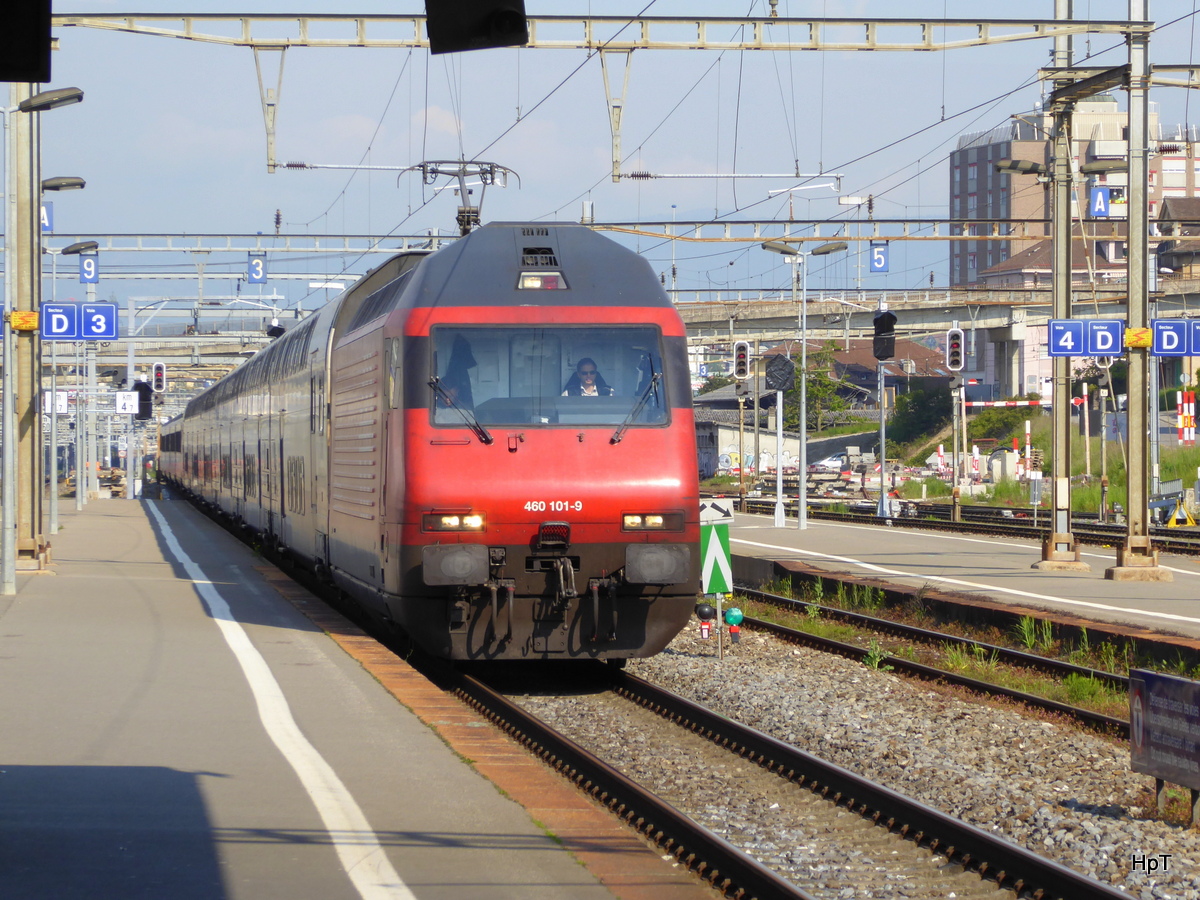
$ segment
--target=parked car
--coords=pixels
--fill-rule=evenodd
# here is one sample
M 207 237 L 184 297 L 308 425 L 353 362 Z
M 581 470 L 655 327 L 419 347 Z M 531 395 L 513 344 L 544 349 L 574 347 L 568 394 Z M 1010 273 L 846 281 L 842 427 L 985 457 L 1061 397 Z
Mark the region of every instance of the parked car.
M 845 454 L 838 454 L 826 458 L 815 463 L 809 466 L 810 472 L 817 473 L 841 473 L 849 468 L 847 458 Z

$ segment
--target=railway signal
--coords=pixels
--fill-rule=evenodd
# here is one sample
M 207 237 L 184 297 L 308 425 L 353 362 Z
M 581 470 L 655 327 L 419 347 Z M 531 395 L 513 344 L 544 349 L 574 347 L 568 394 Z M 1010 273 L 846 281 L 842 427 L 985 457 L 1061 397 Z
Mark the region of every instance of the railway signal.
M 882 361 L 894 358 L 895 342 L 895 329 L 896 317 L 893 313 L 886 311 L 880 311 L 875 315 L 874 320 L 873 354 L 876 359 Z
M 150 384 L 143 382 L 137 382 L 132 386 L 138 397 L 137 411 L 133 417 L 138 420 L 147 420 L 153 417 L 153 390 Z
M 152 370 L 152 377 L 151 386 L 154 393 L 164 393 L 167 389 L 167 368 L 165 362 L 154 362 Z
M 523 0 L 459 0 L 451 4 L 443 0 L 426 0 L 426 21 L 431 53 L 437 54 L 525 44 L 529 42 L 529 33 Z
M 734 345 L 734 378 L 740 382 L 747 380 L 750 376 L 749 342 L 743 341 L 737 341 Z
M 963 350 L 964 346 L 964 333 L 962 329 L 957 327 L 948 329 L 946 336 L 946 367 L 952 371 L 961 371 L 964 366 Z

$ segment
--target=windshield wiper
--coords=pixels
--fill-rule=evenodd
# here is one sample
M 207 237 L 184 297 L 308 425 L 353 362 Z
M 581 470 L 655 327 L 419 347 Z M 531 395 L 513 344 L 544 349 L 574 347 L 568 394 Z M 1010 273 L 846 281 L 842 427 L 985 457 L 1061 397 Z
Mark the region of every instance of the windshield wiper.
M 458 405 L 454 398 L 442 387 L 440 380 L 435 376 L 428 383 L 431 388 L 447 407 L 452 408 L 460 414 L 466 424 L 483 444 L 488 445 L 494 443 L 494 439 L 490 433 L 476 418 L 472 412 Z
M 614 444 L 621 441 L 623 433 L 644 408 L 652 393 L 656 389 L 661 377 L 660 373 L 654 373 L 652 377 L 643 390 L 637 401 L 625 419 L 610 438 L 610 443 Z

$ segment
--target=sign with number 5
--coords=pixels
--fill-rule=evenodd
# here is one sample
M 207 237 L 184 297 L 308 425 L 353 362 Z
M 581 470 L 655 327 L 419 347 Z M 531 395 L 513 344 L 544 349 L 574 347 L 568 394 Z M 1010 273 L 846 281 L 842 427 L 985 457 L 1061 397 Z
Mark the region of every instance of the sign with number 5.
M 872 243 L 870 246 L 870 272 L 885 273 L 889 271 L 889 245 L 886 243 Z

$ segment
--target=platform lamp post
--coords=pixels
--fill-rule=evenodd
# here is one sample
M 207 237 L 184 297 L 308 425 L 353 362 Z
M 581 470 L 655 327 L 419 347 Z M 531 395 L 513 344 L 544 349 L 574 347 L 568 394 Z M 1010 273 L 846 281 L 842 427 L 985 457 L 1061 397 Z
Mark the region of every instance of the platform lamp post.
M 782 241 L 768 241 L 761 244 L 762 248 L 785 256 L 792 267 L 792 302 L 798 304 L 798 322 L 801 353 L 799 414 L 798 507 L 798 529 L 807 530 L 807 337 L 807 259 L 811 256 L 822 256 L 846 251 L 849 245 L 844 242 L 833 242 L 820 245 L 810 251 L 802 251 Z M 801 293 L 797 299 L 797 284 L 799 280 Z M 780 462 L 777 457 L 777 472 L 781 471 Z M 781 408 L 776 415 L 782 418 L 783 412 Z
M 51 424 L 50 489 L 48 521 L 48 529 L 51 536 L 58 533 L 58 455 L 59 441 L 58 437 L 57 384 L 57 341 L 50 341 L 51 361 Z M 99 247 L 97 241 L 83 241 L 74 243 L 60 250 L 44 247 L 42 251 L 52 256 L 52 301 L 57 302 L 57 256 L 95 252 Z M 76 428 L 80 427 L 77 413 Z M 76 179 L 81 182 L 78 186 L 83 188 L 82 179 Z M 77 483 L 78 481 L 78 460 L 77 462 Z
M 49 465 L 49 476 L 50 492 L 48 500 L 48 533 L 52 536 L 58 534 L 58 447 L 57 376 L 56 342 L 50 342 L 51 352 L 51 382 L 50 437 L 51 451 Z M 83 189 L 86 185 L 85 179 L 75 176 L 58 176 L 42 180 L 41 185 L 43 193 L 49 191 L 55 192 Z M 52 259 L 52 301 L 57 301 L 57 257 L 61 251 L 56 251 L 51 248 L 42 247 L 40 252 L 50 254 Z
M 32 295 L 22 298 L 18 283 L 22 279 L 32 280 L 32 265 L 41 257 L 36 249 L 40 243 L 40 218 L 32 208 L 36 162 L 34 132 L 36 127 L 21 120 L 10 121 L 14 113 L 36 113 L 80 102 L 84 94 L 79 88 L 66 88 L 29 95 L 31 85 L 13 82 L 9 88 L 10 106 L 2 108 L 4 141 L 5 247 L 5 310 L 0 357 L 3 373 L 0 383 L 0 423 L 3 427 L 3 445 L 0 454 L 0 521 L 0 595 L 16 594 L 17 535 L 19 526 L 17 504 L 17 427 L 14 367 L 14 341 L 9 315 L 21 306 L 20 299 L 31 306 Z M 36 410 L 39 397 L 25 398 Z

